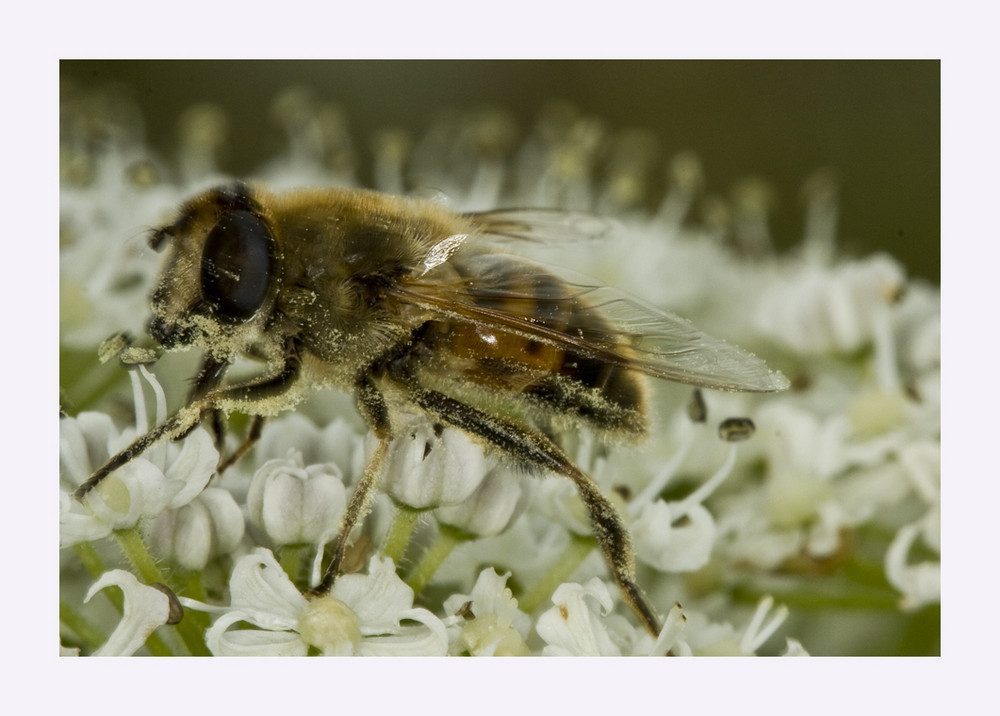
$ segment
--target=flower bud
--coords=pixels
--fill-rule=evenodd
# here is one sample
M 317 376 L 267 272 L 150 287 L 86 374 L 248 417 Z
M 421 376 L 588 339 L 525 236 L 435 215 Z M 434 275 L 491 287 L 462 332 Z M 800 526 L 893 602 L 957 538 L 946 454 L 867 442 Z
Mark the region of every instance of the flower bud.
M 299 544 L 320 544 L 337 532 L 346 504 L 346 497 L 340 469 L 331 463 L 304 466 L 301 454 L 291 450 L 286 458 L 269 460 L 259 468 L 252 479 L 247 498 L 247 505 L 251 521 L 265 532 L 276 545 Z
M 469 498 L 458 504 L 439 507 L 434 513 L 438 521 L 479 537 L 487 537 L 496 535 L 505 530 L 523 510 L 527 500 L 526 481 L 511 469 L 500 464 L 488 472 L 476 490 Z
M 416 417 L 399 431 L 399 435 L 390 445 L 387 457 L 385 490 L 396 501 L 415 509 L 423 509 L 461 503 L 472 495 L 482 482 L 488 467 L 482 448 L 462 432 L 453 428 L 443 428 L 422 417 Z
M 239 544 L 243 536 L 245 527 L 242 512 L 230 492 L 217 488 L 207 488 L 193 501 L 179 508 L 165 511 L 149 522 L 144 530 L 150 549 L 158 556 L 169 562 L 191 571 L 200 571 L 214 557 L 232 552 Z
M 636 546 L 637 559 L 662 571 L 681 572 L 698 570 L 708 562 L 716 536 L 715 522 L 709 512 L 699 504 L 689 506 L 684 513 L 688 519 L 684 524 L 677 526 L 671 524 L 676 518 L 672 515 L 678 504 L 659 501 L 646 505 L 631 527 Z

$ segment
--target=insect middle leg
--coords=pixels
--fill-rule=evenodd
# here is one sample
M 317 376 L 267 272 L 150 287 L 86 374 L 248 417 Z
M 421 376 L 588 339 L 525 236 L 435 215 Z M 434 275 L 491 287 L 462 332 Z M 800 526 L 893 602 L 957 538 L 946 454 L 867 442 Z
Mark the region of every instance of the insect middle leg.
M 262 434 L 266 418 L 260 415 L 255 415 L 252 420 L 246 437 L 242 443 L 230 454 L 219 461 L 216 472 L 220 475 L 227 469 L 235 463 L 253 447 L 259 440 Z M 218 410 L 213 413 L 213 418 L 218 414 Z
M 375 452 L 369 461 L 359 482 L 355 487 L 341 523 L 333 557 L 320 583 L 310 590 L 310 595 L 317 596 L 329 593 L 339 572 L 351 532 L 369 511 L 379 482 L 385 457 L 392 437 L 388 409 L 381 393 L 367 376 L 360 381 L 356 394 L 359 410 L 373 430 L 379 441 Z
M 208 354 L 203 360 L 201 369 L 195 379 L 194 384 L 188 398 L 188 402 L 192 403 L 197 401 L 220 384 L 226 372 L 231 365 L 231 361 L 225 360 L 218 360 Z M 214 442 L 217 450 L 222 453 L 224 446 L 226 429 L 223 412 L 215 408 L 211 414 L 211 429 L 214 436 Z
M 188 400 L 194 402 L 202 398 L 208 393 L 218 387 L 232 362 L 228 360 L 218 360 L 208 354 L 203 360 L 202 367 L 195 381 Z M 256 414 L 251 423 L 247 436 L 231 455 L 220 458 L 216 473 L 221 474 L 246 454 L 261 437 L 265 417 Z M 225 413 L 217 408 L 212 408 L 209 425 L 214 438 L 214 444 L 220 456 L 224 454 L 227 429 Z
M 626 601 L 651 634 L 658 636 L 662 626 L 659 618 L 635 580 L 635 558 L 630 535 L 613 505 L 601 492 L 592 477 L 576 467 L 558 447 L 541 433 L 526 427 L 515 425 L 481 411 L 438 392 L 413 388 L 411 397 L 417 405 L 441 421 L 479 437 L 521 462 L 559 474 L 573 481 L 587 509 L 597 542 Z

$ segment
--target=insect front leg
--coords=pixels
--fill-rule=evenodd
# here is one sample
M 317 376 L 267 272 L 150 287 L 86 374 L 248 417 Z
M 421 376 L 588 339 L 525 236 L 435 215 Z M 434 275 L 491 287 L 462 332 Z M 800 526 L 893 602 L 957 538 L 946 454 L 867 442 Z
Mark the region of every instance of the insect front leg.
M 162 438 L 181 439 L 195 429 L 205 416 L 211 413 L 227 402 L 238 402 L 252 405 L 287 393 L 294 387 L 301 373 L 301 362 L 291 343 L 281 371 L 273 376 L 254 380 L 228 387 L 205 390 L 201 396 L 190 402 L 162 423 L 140 436 L 124 449 L 112 457 L 86 480 L 74 493 L 74 498 L 81 501 L 111 473 L 139 456 Z
M 596 539 L 616 581 L 630 607 L 651 634 L 658 636 L 662 626 L 659 618 L 635 580 L 635 560 L 630 534 L 611 502 L 602 494 L 593 478 L 575 466 L 555 444 L 541 433 L 526 427 L 513 424 L 483 412 L 438 392 L 413 388 L 410 395 L 416 404 L 442 421 L 481 438 L 521 462 L 567 477 L 573 481 L 587 509 Z
M 355 487 L 343 517 L 332 559 L 320 583 L 309 591 L 314 597 L 329 593 L 339 572 L 351 532 L 369 511 L 381 476 L 382 469 L 391 439 L 391 428 L 389 420 L 389 411 L 382 394 L 369 378 L 364 377 L 357 387 L 356 396 L 360 412 L 372 428 L 379 441 L 374 454 L 369 461 L 359 482 Z

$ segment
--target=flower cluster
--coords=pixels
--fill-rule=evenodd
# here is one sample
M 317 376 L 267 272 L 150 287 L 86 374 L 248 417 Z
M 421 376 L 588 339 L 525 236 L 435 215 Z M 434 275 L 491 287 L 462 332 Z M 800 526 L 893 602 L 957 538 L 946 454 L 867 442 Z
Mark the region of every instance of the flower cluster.
M 880 651 L 892 654 L 911 616 L 937 608 L 940 594 L 940 316 L 938 289 L 907 278 L 900 263 L 884 254 L 854 259 L 837 254 L 830 186 L 814 189 L 807 235 L 799 249 L 779 256 L 769 248 L 765 205 L 745 198 L 733 206 L 706 201 L 698 161 L 686 154 L 669 162 L 669 188 L 658 210 L 649 212 L 650 137 L 640 132 L 616 133 L 564 104 L 547 107 L 526 136 L 503 113 L 474 114 L 415 138 L 396 131 L 374 134 L 374 188 L 401 194 L 436 187 L 460 211 L 516 204 L 593 211 L 619 220 L 615 237 L 588 243 L 585 251 L 540 247 L 543 259 L 626 288 L 763 357 L 792 380 L 792 390 L 767 396 L 704 392 L 677 385 L 650 386 L 655 428 L 643 447 L 604 446 L 585 435 L 564 436 L 570 453 L 615 503 L 633 537 L 640 582 L 664 621 L 660 635 L 647 634 L 624 605 L 594 544 L 584 505 L 568 480 L 527 475 L 485 452 L 464 433 L 412 414 L 389 448 L 380 493 L 344 557 L 342 573 L 326 596 L 309 597 L 374 444 L 348 399 L 324 393 L 268 423 L 255 449 L 219 476 L 219 455 L 236 449 L 236 436 L 220 447 L 202 427 L 176 442 L 162 441 L 117 470 L 81 502 L 72 494 L 102 462 L 167 416 L 167 396 L 177 403 L 194 368 L 180 356 L 168 356 L 153 366 L 97 363 L 97 344 L 122 329 L 140 335 L 158 258 L 136 237 L 136 227 L 157 224 L 177 204 L 222 176 L 213 158 L 226 137 L 219 109 L 197 106 L 180 122 L 182 142 L 173 164 L 158 160 L 141 140 L 141 125 L 130 107 L 73 95 L 63 103 L 60 330 L 64 410 L 60 425 L 61 636 L 67 652 L 92 654 L 341 655 L 648 655 L 860 653 L 871 636 L 855 615 L 876 609 L 888 619 Z M 281 187 L 323 184 L 358 185 L 351 141 L 342 117 L 308 95 L 294 90 L 276 100 L 276 115 L 287 119 L 290 149 L 252 177 Z M 693 208 L 701 202 L 717 207 L 700 221 Z M 923 639 L 935 651 L 937 633 Z

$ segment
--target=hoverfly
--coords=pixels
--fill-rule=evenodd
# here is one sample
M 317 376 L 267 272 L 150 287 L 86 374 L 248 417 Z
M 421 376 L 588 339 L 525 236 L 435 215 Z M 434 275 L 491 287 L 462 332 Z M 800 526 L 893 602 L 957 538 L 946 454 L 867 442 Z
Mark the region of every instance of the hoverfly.
M 751 354 L 701 332 L 687 322 L 608 287 L 559 276 L 553 270 L 496 249 L 544 239 L 556 213 L 518 210 L 458 214 L 432 202 L 346 189 L 306 189 L 281 194 L 237 181 L 205 192 L 182 205 L 175 221 L 152 232 L 150 246 L 169 251 L 151 302 L 150 335 L 165 349 L 201 348 L 205 355 L 187 404 L 106 462 L 74 494 L 81 501 L 101 480 L 163 438 L 180 439 L 209 417 L 222 444 L 222 416 L 235 410 L 255 417 L 247 440 L 219 469 L 231 463 L 259 437 L 263 419 L 293 407 L 315 388 L 330 387 L 348 391 L 379 442 L 348 504 L 329 567 L 314 593 L 327 593 L 338 574 L 352 529 L 369 509 L 400 413 L 423 413 L 437 425 L 455 427 L 517 465 L 570 478 L 585 503 L 597 542 L 627 602 L 650 632 L 658 634 L 661 621 L 636 582 L 632 539 L 615 509 L 590 476 L 575 465 L 552 437 L 553 423 L 588 429 L 603 438 L 638 440 L 648 432 L 644 375 L 720 390 L 768 392 L 787 389 L 788 381 Z M 254 379 L 227 383 L 225 372 L 241 355 L 264 359 L 265 369 Z

